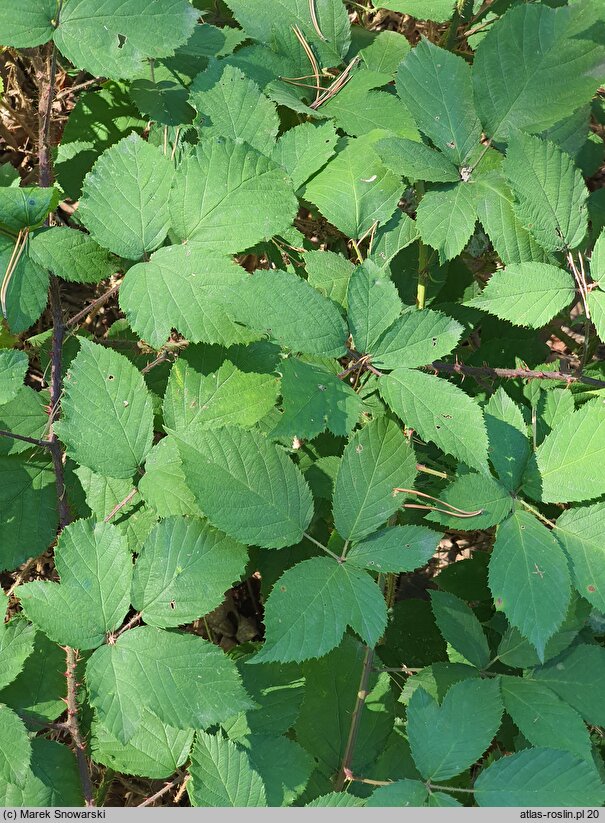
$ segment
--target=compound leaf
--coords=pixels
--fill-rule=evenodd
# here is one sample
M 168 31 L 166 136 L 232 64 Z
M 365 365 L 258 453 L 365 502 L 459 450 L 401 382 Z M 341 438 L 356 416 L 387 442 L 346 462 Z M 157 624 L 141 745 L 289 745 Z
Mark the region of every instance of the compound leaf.
M 131 477 L 143 461 L 152 444 L 153 424 L 152 404 L 142 376 L 126 357 L 84 338 L 80 338 L 80 351 L 72 362 L 66 379 L 62 407 L 62 418 L 56 429 L 74 460 L 103 475 L 119 478 Z
M 200 731 L 196 736 L 196 741 L 191 754 L 191 764 L 189 768 L 191 779 L 187 789 L 192 806 L 213 807 L 256 807 L 267 806 L 265 786 L 259 774 L 251 767 L 248 753 L 236 746 L 232 741 Z
M 536 647 L 539 658 L 543 659 L 546 642 L 563 623 L 569 602 L 571 591 L 568 564 L 565 555 L 553 534 L 531 514 L 518 510 L 499 526 L 489 568 L 489 584 L 497 609 L 503 611 L 511 624 Z
M 581 174 L 569 156 L 560 150 L 555 144 L 530 135 L 515 132 L 511 135 L 504 164 L 504 171 L 517 199 L 515 209 L 519 218 L 543 248 L 550 251 L 577 247 L 585 236 L 587 228 L 587 211 L 586 204 L 588 192 Z
M 242 576 L 247 560 L 247 551 L 243 545 L 211 527 L 199 518 L 170 517 L 158 524 L 144 543 L 135 566 L 132 590 L 133 607 L 142 612 L 145 623 L 165 628 L 183 625 L 207 614 L 222 603 L 225 592 Z
M 216 646 L 195 635 L 164 631 L 153 627 L 133 628 L 120 636 L 114 645 L 105 645 L 95 651 L 86 664 L 86 678 L 91 702 L 98 714 L 99 720 L 111 735 L 123 743 L 129 742 L 137 732 L 145 709 L 155 713 L 161 721 L 177 729 L 206 728 L 250 707 L 250 701 L 243 688 L 234 663 Z
M 357 567 L 379 572 L 410 572 L 426 564 L 436 551 L 441 538 L 440 534 L 428 528 L 414 525 L 390 527 L 374 533 L 361 542 L 354 545 L 346 555 L 346 562 Z
M 575 286 L 572 276 L 566 271 L 555 266 L 538 262 L 527 262 L 509 265 L 505 269 L 497 271 L 492 275 L 482 293 L 466 304 L 487 311 L 518 326 L 526 326 L 536 329 L 544 326 L 573 300 L 575 295 Z
M 379 387 L 382 397 L 407 426 L 415 429 L 424 440 L 435 442 L 444 452 L 453 455 L 471 467 L 484 471 L 487 460 L 487 435 L 481 410 L 475 401 L 460 389 L 447 381 L 428 374 L 404 368 L 398 368 L 380 379 Z
M 168 200 L 173 174 L 172 164 L 159 150 L 133 133 L 109 148 L 101 155 L 85 178 L 78 212 L 83 224 L 98 243 L 116 254 L 135 261 L 160 246 L 166 236 L 169 227 Z
M 251 663 L 278 661 L 283 662 L 297 662 L 325 655 L 340 643 L 347 627 L 351 627 L 367 645 L 374 647 L 385 628 L 387 616 L 384 597 L 373 579 L 366 573 L 327 557 L 316 557 L 301 562 L 286 571 L 275 584 L 265 604 L 266 641 L 260 652 L 252 659 Z
M 498 680 L 469 679 L 454 684 L 448 689 L 440 706 L 421 686 L 415 689 L 408 706 L 407 732 L 414 761 L 423 777 L 433 780 L 447 779 L 461 773 L 479 759 L 491 742 L 500 725 L 503 709 Z
M 176 437 L 187 480 L 200 508 L 213 525 L 245 543 L 272 548 L 278 548 L 299 543 L 314 513 L 311 492 L 300 471 L 281 449 L 267 440 L 257 431 L 248 431 L 230 426 L 217 430 L 187 430 Z M 229 489 L 229 495 L 225 495 L 224 489 Z
M 416 476 L 416 458 L 413 449 L 396 422 L 381 416 L 353 435 L 345 449 L 339 468 L 335 484 L 333 510 L 336 529 L 343 538 L 359 541 L 384 524 L 399 507 L 401 501 L 393 490 L 398 487 L 410 487 Z
M 82 649 L 95 648 L 104 642 L 106 634 L 120 626 L 129 608 L 132 573 L 132 558 L 125 538 L 116 527 L 108 523 L 95 524 L 90 520 L 78 520 L 62 530 L 55 552 L 55 564 L 61 580 L 60 584 L 48 581 L 32 581 L 16 589 L 26 616 L 52 640 L 60 644 Z
M 241 251 L 288 229 L 297 211 L 298 205 L 291 182 L 284 170 L 271 160 L 244 143 L 236 143 L 226 138 L 210 138 L 203 141 L 181 164 L 176 173 L 169 203 L 172 227 L 179 239 L 202 244 L 206 248 L 228 253 Z
M 291 437 L 297 436 L 301 439 L 312 439 L 327 428 L 335 435 L 347 436 L 358 422 L 362 406 L 361 398 L 343 381 L 334 374 L 323 367 L 294 358 L 288 358 L 279 367 L 282 375 L 281 389 L 283 412 L 271 434 L 272 438 Z
M 480 806 L 495 807 L 557 806 L 562 805 L 597 806 L 602 804 L 604 795 L 603 785 L 593 763 L 580 758 L 571 752 L 545 748 L 530 748 L 499 759 L 481 772 L 476 781 L 474 788 L 476 801 Z

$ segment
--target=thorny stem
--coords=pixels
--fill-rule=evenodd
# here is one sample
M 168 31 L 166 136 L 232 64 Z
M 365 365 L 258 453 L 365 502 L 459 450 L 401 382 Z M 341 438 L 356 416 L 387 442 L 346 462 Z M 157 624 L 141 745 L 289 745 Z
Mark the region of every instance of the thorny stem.
M 138 805 L 138 807 L 146 807 L 152 805 L 154 802 L 162 797 L 172 789 L 180 785 L 187 779 L 187 775 L 181 774 L 153 795 Z
M 355 705 L 351 719 L 349 734 L 340 770 L 335 785 L 335 791 L 342 791 L 346 781 L 351 779 L 351 775 L 350 768 L 355 749 L 357 739 L 363 710 L 368 693 L 369 680 L 371 675 L 374 657 L 374 649 L 367 645 L 365 653 L 360 682 Z
M 81 735 L 78 720 L 77 692 L 76 671 L 78 657 L 76 650 L 70 647 L 65 647 L 66 655 L 66 663 L 67 697 L 66 701 L 67 709 L 67 719 L 66 723 L 76 751 L 76 758 L 86 806 L 90 807 L 94 806 L 93 791 L 88 765 L 85 752 L 86 744 Z
M 118 283 L 79 312 L 65 322 L 65 326 L 69 327 L 80 324 L 90 314 L 94 312 L 102 306 L 118 293 L 121 283 Z
M 115 637 L 117 638 L 130 629 L 140 621 L 142 617 L 142 612 L 137 612 L 120 630 L 115 633 Z
M 0 430 L 0 436 L 2 436 L 29 443 L 35 446 L 46 448 L 50 447 L 50 441 L 42 439 L 37 439 L 3 430 Z
M 59 413 L 62 384 L 62 349 L 65 333 L 58 278 L 52 272 L 50 276 L 49 299 L 53 325 L 51 355 L 49 445 L 55 477 L 59 520 L 59 534 L 71 521 L 64 478 L 63 454 L 61 446 L 54 431 L 54 423 Z M 50 145 L 50 129 L 57 63 L 56 50 L 54 44 L 46 52 L 46 68 L 38 73 L 39 100 L 38 115 L 38 151 L 39 185 L 42 189 L 52 186 L 52 165 Z M 77 663 L 77 651 L 66 645 L 65 650 L 66 655 L 67 707 L 67 724 L 75 750 L 79 774 L 86 806 L 94 806 L 93 789 L 85 751 L 86 744 L 81 734 L 78 720 L 77 689 L 75 674 Z M 57 26 L 63 0 L 59 0 L 56 22 Z
M 477 367 L 469 366 L 459 363 L 448 363 L 436 361 L 424 368 L 431 368 L 438 372 L 468 376 L 479 378 L 521 379 L 559 380 L 568 384 L 580 383 L 592 386 L 596 388 L 605 388 L 605 381 L 594 378 L 581 374 L 569 374 L 558 371 L 541 371 L 519 368 L 496 368 L 487 366 Z

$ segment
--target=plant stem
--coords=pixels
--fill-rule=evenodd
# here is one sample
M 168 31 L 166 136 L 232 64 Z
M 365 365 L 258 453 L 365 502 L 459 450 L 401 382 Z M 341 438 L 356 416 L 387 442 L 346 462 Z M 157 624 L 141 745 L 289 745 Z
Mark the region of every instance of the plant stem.
M 183 783 L 187 776 L 188 775 L 180 775 L 153 795 L 138 805 L 138 807 L 146 807 L 151 805 L 171 790 Z
M 36 446 L 46 448 L 50 447 L 50 441 L 42 439 L 37 439 L 3 430 L 0 430 L 0 436 L 2 436 L 29 443 Z
M 135 486 L 123 500 L 118 503 L 104 519 L 103 522 L 107 523 L 125 506 L 131 501 L 138 492 L 138 490 Z
M 340 770 L 335 785 L 335 791 L 342 791 L 345 783 L 349 777 L 351 764 L 354 753 L 360 725 L 363 710 L 368 693 L 369 680 L 371 675 L 374 657 L 374 649 L 367 646 L 365 652 L 360 682 L 356 702 L 351 719 L 351 723 L 347 742 Z
M 76 752 L 77 763 L 86 806 L 90 807 L 94 806 L 93 791 L 88 765 L 85 752 L 86 744 L 81 735 L 78 720 L 77 691 L 77 685 L 75 677 L 77 664 L 77 651 L 70 647 L 65 647 L 66 655 L 66 663 L 67 697 L 66 701 L 68 718 L 66 724 L 71 736 Z
M 594 378 L 581 374 L 569 374 L 558 371 L 541 371 L 518 368 L 497 368 L 485 366 L 479 367 L 468 366 L 460 363 L 447 363 L 440 361 L 436 361 L 427 367 L 443 373 L 456 374 L 478 378 L 523 379 L 557 380 L 568 384 L 580 383 L 592 386 L 596 388 L 605 388 L 605 381 Z
M 118 293 L 121 283 L 118 283 L 98 298 L 93 301 L 81 311 L 66 321 L 65 325 L 68 327 L 80 324 L 90 313 L 94 312 L 102 306 Z
M 303 536 L 315 545 L 338 561 L 339 563 L 342 562 L 342 558 L 340 557 L 325 546 L 306 532 L 304 532 Z

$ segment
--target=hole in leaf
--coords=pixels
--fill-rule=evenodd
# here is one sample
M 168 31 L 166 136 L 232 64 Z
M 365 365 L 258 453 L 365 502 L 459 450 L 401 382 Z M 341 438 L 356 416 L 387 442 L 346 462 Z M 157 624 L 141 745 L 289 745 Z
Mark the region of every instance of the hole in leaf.
M 118 36 L 118 49 L 122 49 L 125 44 L 127 40 L 126 36 L 122 35 L 118 33 L 117 38 Z

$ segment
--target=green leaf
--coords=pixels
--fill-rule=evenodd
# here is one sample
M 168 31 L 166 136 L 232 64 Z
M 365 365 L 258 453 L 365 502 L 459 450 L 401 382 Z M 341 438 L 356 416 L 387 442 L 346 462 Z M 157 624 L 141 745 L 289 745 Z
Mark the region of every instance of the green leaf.
M 151 627 L 133 628 L 120 636 L 114 645 L 105 645 L 95 651 L 86 664 L 86 677 L 91 703 L 98 713 L 99 720 L 111 735 L 127 744 L 137 732 L 145 709 L 155 713 L 161 721 L 177 729 L 207 728 L 250 706 L 235 666 L 218 647 L 195 635 L 164 631 Z
M 388 30 L 382 30 L 377 33 L 370 45 L 360 50 L 360 55 L 367 69 L 389 75 L 393 77 L 401 60 L 410 50 L 410 46 L 405 36 L 396 31 Z
M 367 801 L 366 806 L 382 808 L 389 807 L 419 807 L 424 805 L 428 795 L 427 787 L 421 781 L 408 779 L 403 779 L 381 787 L 375 790 Z
M 291 437 L 296 436 L 302 439 L 312 439 L 327 428 L 334 434 L 344 436 L 348 435 L 357 423 L 361 412 L 362 404 L 361 398 L 343 381 L 334 374 L 320 366 L 305 362 L 295 358 L 288 358 L 279 367 L 282 375 L 281 389 L 283 412 L 271 434 L 272 438 Z
M 252 768 L 259 774 L 265 786 L 267 803 L 271 807 L 290 806 L 303 791 L 316 765 L 315 761 L 299 743 L 285 736 L 278 737 L 256 735 L 250 739 L 249 757 Z
M 137 79 L 130 86 L 129 93 L 141 114 L 158 123 L 168 126 L 177 126 L 190 123 L 195 113 L 188 102 L 189 92 L 181 83 L 168 80 L 163 80 L 156 82 L 144 79 Z
M 303 668 L 306 681 L 305 697 L 295 729 L 296 739 L 317 760 L 319 772 L 329 778 L 340 768 L 346 748 L 351 722 L 351 713 L 356 702 L 366 651 L 363 645 L 348 633 L 339 647 L 321 659 L 307 662 Z M 386 746 L 393 729 L 393 699 L 389 674 L 370 671 L 364 710 L 361 714 L 358 730 L 357 741 L 351 764 L 354 774 L 368 774 L 373 770 Z
M 481 512 L 471 517 L 460 518 L 455 512 L 447 513 L 448 506 L 436 504 L 442 510 L 428 514 L 428 519 L 448 527 L 464 530 L 474 530 L 488 528 L 499 523 L 509 515 L 513 507 L 513 498 L 509 491 L 491 476 L 472 472 L 456 477 L 439 496 L 440 501 L 465 512 Z
M 165 246 L 153 254 L 150 261 L 140 263 L 129 269 L 120 289 L 120 306 L 126 315 L 132 329 L 155 348 L 160 348 L 167 340 L 173 327 L 177 329 L 192 342 L 201 341 L 226 345 L 249 341 L 251 336 L 235 324 L 228 309 L 235 296 L 246 280 L 246 273 L 223 253 L 209 252 L 195 244 Z
M 415 221 L 399 209 L 390 220 L 377 230 L 372 247 L 371 259 L 383 270 L 389 267 L 390 263 L 399 252 L 418 239 L 419 235 Z
M 373 134 L 344 141 L 340 150 L 324 169 L 307 184 L 303 192 L 304 197 L 319 208 L 324 217 L 350 238 L 357 239 L 369 231 L 376 222 L 384 223 L 393 215 L 403 191 L 402 180 L 383 165 L 373 147 Z
M 187 790 L 192 805 L 207 807 L 256 807 L 267 806 L 265 787 L 259 774 L 251 767 L 248 754 L 239 748 L 231 741 L 223 738 L 219 735 L 211 735 L 199 730 L 191 755 L 191 763 L 189 770 L 191 777 Z
M 481 176 L 477 183 L 477 214 L 496 251 L 506 266 L 515 263 L 546 260 L 546 254 L 536 241 L 515 212 L 514 196 L 504 177 L 496 171 Z
M 30 723 L 37 733 L 41 725 L 56 720 L 65 710 L 64 698 L 66 685 L 65 674 L 65 652 L 56 644 L 51 642 L 41 631 L 35 632 L 33 652 L 27 658 L 21 672 L 14 681 L 0 692 L 0 700 L 19 714 L 26 724 Z M 25 624 L 23 618 L 20 623 Z
M 489 568 L 489 584 L 497 609 L 503 611 L 511 624 L 517 628 L 535 647 L 539 657 L 543 660 L 545 644 L 561 625 L 565 616 L 570 597 L 570 579 L 567 560 L 563 551 L 552 533 L 532 515 L 523 511 L 517 511 L 499 526 Z
M 453 455 L 471 467 L 484 471 L 487 460 L 487 436 L 481 410 L 474 400 L 456 386 L 435 376 L 404 368 L 399 368 L 380 378 L 379 388 L 383 398 L 408 427 L 414 428 L 424 440 L 435 442 L 444 452 Z
M 416 223 L 423 241 L 437 250 L 441 261 L 444 262 L 455 257 L 461 252 L 473 233 L 477 217 L 476 212 L 476 200 L 477 190 L 475 185 L 470 182 L 438 186 L 426 193 L 418 205 Z
M 10 709 L 4 705 L 0 705 L 0 779 L 7 782 L 23 786 L 27 777 L 31 756 L 31 746 L 26 729 L 19 717 Z
M 131 78 L 139 74 L 145 67 L 145 58 L 157 58 L 173 54 L 175 48 L 186 42 L 192 34 L 199 13 L 185 0 L 155 0 L 151 8 L 141 0 L 110 0 L 100 5 L 94 0 L 70 0 L 61 11 L 60 26 L 55 30 L 54 40 L 61 52 L 76 66 L 94 75 Z
M 215 370 L 204 369 L 201 373 L 184 359 L 178 359 L 172 368 L 164 401 L 164 416 L 166 424 L 177 431 L 203 429 L 214 429 L 227 425 L 236 425 L 247 429 L 263 418 L 275 405 L 279 389 L 279 381 L 275 375 L 242 371 L 227 359 Z
M 28 386 L 23 386 L 18 392 L 15 398 L 6 404 L 0 407 L 0 429 L 39 439 L 43 439 L 48 427 L 48 415 L 45 409 L 45 394 L 35 391 Z M 20 453 L 31 447 L 27 443 L 3 437 L 0 441 L 0 455 L 7 455 Z
M 423 688 L 416 688 L 408 706 L 407 732 L 414 761 L 424 778 L 437 781 L 450 778 L 464 771 L 480 758 L 491 742 L 500 724 L 503 709 L 498 680 L 468 679 L 450 686 L 440 706 Z
M 372 361 L 378 368 L 393 369 L 399 367 L 413 367 L 425 365 L 450 353 L 459 341 L 463 328 L 459 323 L 446 315 L 430 309 L 424 309 L 419 311 L 410 311 L 403 314 L 381 337 L 372 349 Z
M 255 663 L 276 661 L 297 662 L 325 655 L 340 643 L 347 627 L 351 627 L 368 646 L 375 646 L 385 628 L 387 616 L 384 598 L 376 583 L 368 574 L 326 557 L 316 557 L 304 561 L 287 570 L 275 584 L 266 602 L 264 620 L 266 628 L 266 638 L 264 646 L 251 662 Z
M 26 779 L 23 789 L 23 799 L 19 805 L 58 807 L 76 807 L 84 805 L 84 801 L 76 759 L 72 751 L 66 745 L 39 737 L 32 740 L 32 754 L 31 769 Z
M 452 0 L 380 0 L 375 4 L 380 8 L 386 8 L 403 14 L 407 14 L 417 19 L 424 20 L 426 19 L 441 22 L 447 21 L 452 15 L 453 11 Z
M 462 600 L 454 595 L 444 591 L 431 591 L 431 605 L 438 626 L 446 641 L 471 664 L 479 669 L 485 668 L 490 660 L 490 650 L 481 624 L 471 608 Z
M 186 431 L 176 437 L 188 484 L 195 496 L 197 503 L 213 525 L 242 542 L 272 548 L 278 548 L 299 543 L 311 519 L 313 511 L 311 492 L 300 471 L 283 451 L 268 441 L 258 431 L 247 431 L 233 427 L 226 427 L 217 431 L 201 430 Z M 229 496 L 223 492 L 229 488 Z
M 169 227 L 168 200 L 173 174 L 172 164 L 159 150 L 134 133 L 109 148 L 101 155 L 85 178 L 78 212 L 83 224 L 100 245 L 125 258 L 136 260 L 160 246 L 165 238 Z
M 419 134 L 410 112 L 397 96 L 386 91 L 374 90 L 389 81 L 388 75 L 366 69 L 362 69 L 353 73 L 343 88 L 320 107 L 324 115 L 334 118 L 337 126 L 349 135 L 356 136 L 366 135 L 378 129 L 411 139 L 419 139 Z
M 126 537 L 131 551 L 138 552 L 147 536 L 157 521 L 156 515 L 133 491 L 132 478 L 116 478 L 99 475 L 84 466 L 79 466 L 74 472 L 78 479 L 86 498 L 86 503 L 95 518 L 99 521 L 103 520 L 115 511 L 116 507 L 120 505 L 119 511 L 109 519 Z M 130 499 L 124 504 L 125 498 Z
M 164 723 L 146 708 L 142 713 L 140 722 L 134 734 L 126 744 L 122 743 L 99 722 L 94 722 L 92 728 L 91 750 L 95 762 L 100 763 L 115 771 L 155 779 L 169 778 L 186 760 L 192 745 L 194 734 L 193 730 L 178 730 Z
M 0 189 L 0 225 L 16 233 L 23 228 L 40 226 L 51 211 L 57 206 L 60 196 L 58 190 L 54 188 L 16 187 L 5 187 Z
M 458 168 L 443 154 L 420 142 L 399 138 L 388 138 L 377 142 L 376 150 L 385 165 L 396 173 L 403 175 L 413 181 L 417 180 L 438 183 L 456 182 L 460 180 L 460 174 Z
M 605 528 L 605 503 L 596 503 L 591 506 L 571 508 L 565 511 L 558 517 L 554 533 L 571 561 L 573 581 L 577 591 L 599 611 L 605 612 L 605 549 L 602 538 Z
M 280 166 L 284 168 L 292 181 L 295 190 L 300 189 L 307 180 L 323 167 L 328 160 L 334 155 L 337 139 L 336 129 L 333 123 L 315 124 L 311 122 L 306 122 L 288 130 L 279 137 L 271 155 L 272 159 Z
M 542 806 L 599 806 L 603 801 L 604 793 L 602 781 L 593 764 L 579 758 L 573 753 L 544 748 L 524 750 L 498 760 L 482 771 L 474 784 L 476 802 L 481 806 L 511 807 Z
M 237 21 L 251 38 L 272 45 L 279 36 L 290 34 L 292 26 L 298 26 L 307 41 L 316 51 L 321 63 L 327 66 L 338 65 L 347 52 L 350 41 L 350 26 L 346 11 L 342 3 L 331 0 L 315 0 L 315 13 L 321 36 L 317 32 L 313 25 L 307 0 L 229 0 L 228 5 Z
M 132 602 L 135 609 L 142 612 L 144 623 L 165 628 L 184 625 L 210 612 L 223 602 L 225 592 L 241 577 L 247 562 L 246 548 L 201 520 L 182 517 L 170 517 L 158 524 L 148 537 L 142 548 L 135 566 L 132 589 Z
M 198 113 L 195 123 L 199 130 L 202 141 L 209 138 L 227 137 L 237 143 L 247 143 L 261 153 L 270 156 L 274 148 L 279 127 L 279 120 L 275 104 L 266 97 L 255 82 L 244 75 L 242 71 L 234 66 L 226 65 L 220 75 L 213 69 L 196 77 L 196 87 L 190 96 L 190 101 Z
M 24 380 L 29 366 L 29 360 L 26 352 L 10 349 L 0 349 L 0 405 L 4 405 L 15 398 L 23 385 Z
M 602 229 L 600 234 L 594 246 L 590 260 L 590 274 L 593 281 L 598 283 L 601 287 L 605 286 L 605 229 Z
M 575 295 L 575 286 L 573 278 L 567 271 L 549 264 L 537 262 L 527 262 L 509 265 L 504 269 L 493 273 L 482 293 L 466 304 L 484 310 L 518 326 L 527 326 L 535 329 L 543 327 L 554 317 L 571 303 Z
M 74 200 L 78 200 L 84 178 L 100 155 L 111 146 L 134 131 L 141 134 L 148 124 L 141 118 L 124 85 L 109 81 L 98 91 L 85 93 L 78 97 L 78 101 L 71 112 L 64 129 L 54 165 L 58 180 L 65 193 Z
M 401 98 L 411 112 L 420 130 L 456 165 L 463 163 L 479 142 L 481 135 L 481 126 L 475 112 L 472 93 L 470 68 L 464 59 L 423 39 L 406 57 L 399 66 L 397 77 L 397 89 Z M 446 18 L 450 17 L 452 9 L 450 2 Z
M 359 353 L 371 352 L 380 337 L 400 315 L 403 307 L 395 285 L 379 268 L 372 260 L 366 260 L 363 264 L 356 267 L 350 277 L 347 294 L 348 314 L 348 321 L 356 349 Z
M 74 460 L 101 474 L 119 478 L 131 477 L 143 461 L 152 444 L 153 416 L 151 401 L 142 376 L 126 357 L 81 337 L 79 353 L 72 362 L 67 375 L 62 403 L 62 418 L 55 428 Z
M 0 457 L 0 510 L 2 514 L 0 521 L 0 569 L 5 570 L 13 570 L 30 557 L 35 557 L 44 552 L 55 538 L 58 518 L 54 471 L 50 462 L 46 456 L 37 457 L 30 455 L 23 459 L 17 456 Z
M 501 387 L 491 397 L 484 409 L 484 417 L 488 435 L 489 445 L 489 459 L 497 473 L 500 480 L 506 488 L 512 491 L 517 489 L 521 481 L 530 453 L 530 446 L 527 434 L 527 427 L 520 409 Z
M 590 313 L 590 318 L 602 342 L 605 337 L 605 293 L 599 289 L 594 289 L 588 293 L 587 301 L 588 309 Z
M 29 254 L 34 263 L 67 281 L 83 283 L 95 283 L 107 278 L 119 269 L 119 263 L 106 250 L 102 248 L 88 235 L 70 228 L 57 226 L 36 234 L 30 241 Z
M 346 792 L 332 792 L 321 796 L 306 804 L 306 807 L 326 808 L 335 807 L 362 807 L 366 805 L 366 800 Z
M 129 608 L 132 573 L 132 559 L 125 539 L 116 527 L 108 523 L 95 524 L 90 520 L 78 520 L 62 530 L 55 552 L 55 565 L 61 579 L 60 584 L 48 581 L 34 581 L 20 586 L 17 590 L 25 615 L 53 641 L 81 649 L 95 648 L 105 641 L 107 634 L 120 626 Z
M 161 517 L 167 517 L 175 515 L 200 515 L 199 510 L 195 502 L 194 496 L 186 484 L 186 479 L 176 442 L 170 437 L 166 437 L 154 446 L 146 458 L 144 475 L 139 482 L 139 492 L 143 498 L 156 512 Z
M 18 48 L 27 48 L 43 44 L 51 39 L 54 31 L 52 21 L 56 12 L 56 0 L 43 0 L 34 4 L 29 0 L 15 0 L 3 12 L 3 20 L 2 43 L 7 46 Z
M 307 274 L 308 283 L 320 292 L 345 309 L 347 308 L 347 294 L 349 281 L 355 268 L 353 263 L 343 256 L 330 251 L 312 251 L 305 253 L 303 257 Z
M 605 651 L 602 647 L 595 645 L 578 644 L 571 647 L 561 655 L 542 667 L 534 670 L 533 676 L 554 691 L 559 697 L 578 711 L 587 723 L 601 725 L 605 724 L 605 710 L 602 699 L 602 691 L 605 685 Z
M 357 542 L 382 526 L 399 507 L 401 501 L 393 491 L 398 487 L 410 487 L 416 476 L 416 458 L 413 449 L 397 423 L 385 417 L 381 417 L 368 424 L 351 438 L 344 452 L 336 480 L 333 503 L 335 527 L 342 537 Z
M 605 472 L 599 469 L 601 465 L 601 453 L 604 449 L 602 434 L 605 429 L 605 410 L 601 401 L 595 398 L 567 417 L 549 433 L 535 452 L 542 490 L 541 499 L 545 502 L 571 502 L 587 500 L 601 496 L 605 491 Z
M 477 49 L 472 73 L 476 105 L 487 134 L 494 140 L 506 140 L 514 129 L 522 129 L 529 132 L 539 132 L 561 120 L 591 99 L 599 82 L 593 71 L 603 57 L 603 49 L 594 42 L 568 36 L 570 9 L 552 9 L 544 5 L 522 6 L 510 9 L 486 34 Z
M 310 354 L 320 354 L 330 357 L 338 357 L 344 354 L 344 346 L 347 336 L 346 326 L 338 308 L 301 278 L 290 272 L 259 269 L 245 281 L 239 291 L 236 304 L 229 307 L 235 318 L 256 331 L 265 333 L 283 346 Z
M 516 131 L 509 139 L 507 155 L 504 161 L 504 171 L 517 199 L 515 209 L 518 217 L 542 247 L 550 251 L 577 247 L 585 236 L 587 228 L 587 211 L 586 204 L 588 193 L 580 171 L 574 166 L 573 161 L 554 144 Z
M 410 572 L 426 564 L 436 551 L 441 537 L 439 533 L 425 527 L 412 525 L 390 527 L 374 533 L 363 541 L 354 545 L 346 555 L 346 562 L 357 567 L 379 572 Z
M 589 759 L 591 755 L 591 743 L 587 728 L 578 713 L 545 685 L 538 681 L 519 677 L 503 676 L 500 680 L 505 708 L 522 733 L 532 745 L 563 749 L 573 753 L 584 759 Z
M 47 303 L 49 280 L 48 272 L 40 267 L 32 261 L 27 253 L 23 253 L 15 266 L 6 290 L 5 302 L 6 306 L 5 318 L 11 331 L 17 334 L 30 328 L 40 317 Z M 15 245 L 13 241 L 9 241 L 0 234 L 0 271 L 5 272 L 11 259 Z
M 0 689 L 4 689 L 8 685 L 15 681 L 22 670 L 26 661 L 33 651 L 35 632 L 34 627 L 18 615 L 8 623 L 0 625 L 0 658 L 3 668 L 0 677 Z M 2 703 L 6 701 L 2 695 Z
M 210 138 L 203 141 L 190 156 L 183 161 L 176 172 L 169 203 L 172 227 L 179 239 L 202 244 L 205 249 L 209 248 L 227 253 L 242 251 L 249 247 L 284 231 L 290 226 L 298 208 L 292 182 L 278 165 L 246 144 L 237 144 L 225 138 Z
M 251 709 L 232 718 L 222 724 L 230 739 L 247 746 L 250 736 L 278 737 L 287 732 L 295 723 L 300 713 L 301 704 L 305 694 L 305 680 L 298 666 L 285 664 L 268 663 L 251 666 L 247 665 L 250 655 L 238 659 L 237 664 L 245 689 L 256 705 Z

